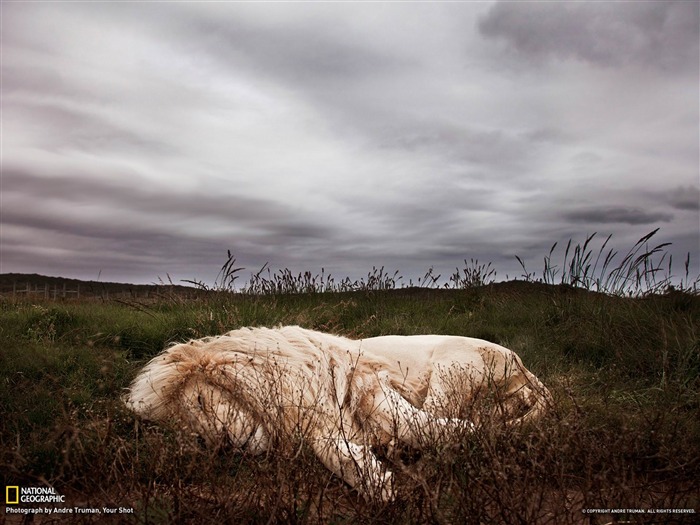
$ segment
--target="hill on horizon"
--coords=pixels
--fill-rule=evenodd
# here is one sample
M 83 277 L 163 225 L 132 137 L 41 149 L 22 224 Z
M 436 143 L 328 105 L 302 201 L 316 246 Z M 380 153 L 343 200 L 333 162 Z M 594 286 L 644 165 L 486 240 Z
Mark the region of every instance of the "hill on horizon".
M 13 295 L 24 294 L 43 295 L 47 298 L 70 297 L 107 297 L 112 296 L 145 297 L 155 296 L 166 292 L 185 295 L 196 294 L 200 290 L 192 286 L 167 283 L 138 284 L 98 281 L 40 275 L 41 274 L 5 273 L 0 275 L 0 295 Z

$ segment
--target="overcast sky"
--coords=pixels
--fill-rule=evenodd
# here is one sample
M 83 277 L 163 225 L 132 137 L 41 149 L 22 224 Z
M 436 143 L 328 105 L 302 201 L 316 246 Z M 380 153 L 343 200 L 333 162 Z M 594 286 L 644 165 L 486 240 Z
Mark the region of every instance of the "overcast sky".
M 229 248 L 245 268 L 244 278 L 268 261 L 272 268 L 331 272 L 336 278 L 364 276 L 374 265 L 399 270 L 405 279 L 421 277 L 430 266 L 445 276 L 466 258 L 492 262 L 500 278 L 520 276 L 517 254 L 536 272 L 552 244 L 596 232 L 624 252 L 640 237 L 659 226 L 658 242 L 672 242 L 676 273 L 683 273 L 683 258 L 690 251 L 695 274 L 700 267 L 699 1 L 618 2 L 312 3 L 2 2 L 2 157 L 0 273 L 25 272 L 108 281 L 150 283 L 166 277 L 213 282 Z

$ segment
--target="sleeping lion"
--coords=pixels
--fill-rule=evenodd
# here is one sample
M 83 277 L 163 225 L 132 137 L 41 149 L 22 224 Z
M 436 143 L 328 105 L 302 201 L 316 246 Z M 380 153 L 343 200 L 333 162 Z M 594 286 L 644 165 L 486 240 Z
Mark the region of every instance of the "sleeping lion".
M 548 391 L 511 350 L 483 340 L 443 335 L 386 336 L 355 340 L 293 326 L 274 328 L 242 328 L 222 335 L 174 345 L 150 361 L 134 380 L 125 396 L 125 404 L 139 416 L 153 421 L 174 421 L 201 436 L 211 446 L 228 444 L 256 455 L 297 439 L 308 445 L 326 467 L 366 497 L 390 500 L 394 494 L 393 474 L 373 451 L 380 447 L 404 446 L 419 450 L 433 446 L 454 446 L 486 418 L 501 417 L 510 424 L 534 419 L 543 413 L 551 399 Z

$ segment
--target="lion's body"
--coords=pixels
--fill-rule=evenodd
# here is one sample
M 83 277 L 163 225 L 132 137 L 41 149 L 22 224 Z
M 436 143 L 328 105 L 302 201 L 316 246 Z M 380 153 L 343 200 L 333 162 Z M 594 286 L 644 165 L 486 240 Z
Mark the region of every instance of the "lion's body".
M 517 355 L 506 348 L 482 340 L 452 336 L 388 336 L 355 340 L 291 326 L 276 328 L 242 328 L 220 336 L 174 345 L 152 360 L 135 379 L 126 398 L 127 406 L 145 418 L 158 421 L 175 420 L 201 435 L 209 443 L 216 444 L 224 440 L 256 454 L 294 439 L 305 439 L 326 466 L 350 484 L 370 496 L 391 497 L 391 476 L 371 451 L 370 446 L 400 442 L 417 449 L 440 442 L 453 442 L 479 422 L 473 403 L 485 394 L 499 393 L 492 413 L 516 422 L 538 416 L 545 408 L 550 395 L 536 377 L 525 369 Z

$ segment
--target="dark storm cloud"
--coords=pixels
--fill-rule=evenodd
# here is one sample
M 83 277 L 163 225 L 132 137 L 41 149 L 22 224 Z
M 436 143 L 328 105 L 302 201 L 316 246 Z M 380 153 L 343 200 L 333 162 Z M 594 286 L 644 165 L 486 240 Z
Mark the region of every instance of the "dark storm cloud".
M 622 223 L 632 225 L 652 225 L 661 222 L 669 222 L 673 219 L 673 215 L 669 213 L 648 211 L 637 208 L 623 207 L 592 207 L 589 208 L 571 211 L 563 214 L 564 219 L 569 221 L 598 224 Z
M 327 237 L 333 233 L 326 226 L 296 218 L 295 210 L 281 203 L 257 198 L 191 193 L 183 194 L 164 192 L 157 188 L 147 188 L 121 184 L 113 180 L 95 180 L 72 176 L 42 177 L 26 172 L 5 170 L 3 174 L 4 199 L 12 204 L 14 195 L 20 203 L 23 195 L 32 193 L 32 200 L 64 203 L 69 205 L 90 204 L 113 210 L 114 217 L 129 218 L 131 213 L 139 212 L 163 218 L 143 227 L 167 229 L 170 224 L 167 219 L 169 215 L 181 221 L 211 218 L 230 224 L 232 232 L 241 227 L 264 230 L 277 236 L 284 237 L 292 234 L 296 237 Z M 47 229 L 67 230 L 85 236 L 120 238 L 129 238 L 133 232 L 121 232 L 107 223 L 99 224 L 86 222 L 81 229 L 80 224 L 74 224 L 69 228 L 59 222 L 52 223 L 48 218 L 41 224 L 32 223 L 40 220 L 37 213 L 41 208 L 28 212 L 31 208 L 23 206 L 15 206 L 2 217 L 5 224 L 19 224 Z M 13 209 L 19 213 L 13 214 Z
M 6 233 L 3 242 L 3 264 L 21 272 L 94 279 L 100 274 L 103 280 L 142 283 L 147 283 L 170 274 L 175 279 L 201 279 L 211 283 L 226 256 L 224 244 L 199 237 L 187 236 L 176 230 L 169 232 L 153 231 L 138 225 L 127 227 L 120 225 L 110 230 L 109 225 L 97 226 L 91 231 L 84 221 L 59 219 L 44 215 L 38 219 L 25 216 L 27 223 L 35 227 L 20 229 L 20 237 Z
M 47 203 L 39 207 L 33 202 L 28 202 L 23 206 L 13 206 L 3 213 L 3 263 L 15 267 L 20 271 L 94 278 L 99 270 L 105 279 L 138 282 L 149 282 L 168 273 L 177 279 L 201 279 L 211 284 L 229 249 L 233 251 L 240 265 L 246 268 L 245 278 L 265 260 L 277 266 L 293 263 L 308 244 L 312 244 L 328 237 L 328 232 L 318 238 L 320 227 L 309 225 L 287 216 L 286 221 L 273 221 L 267 224 L 252 224 L 250 218 L 239 220 L 229 217 L 219 217 L 215 232 L 207 231 L 206 226 L 188 231 L 182 226 L 183 217 L 179 215 L 145 214 L 142 210 L 124 208 L 120 214 L 114 213 L 102 217 L 90 211 L 91 221 L 84 220 L 85 212 L 68 215 L 60 212 L 61 208 Z M 230 228 L 221 228 L 221 220 L 230 224 Z M 201 221 L 203 216 L 197 215 L 196 220 Z M 5 200 L 12 202 L 11 196 Z
M 278 264 L 296 257 L 306 244 L 342 234 L 280 203 L 262 199 L 210 194 L 181 194 L 163 191 L 157 187 L 127 186 L 115 180 L 101 180 L 75 176 L 41 177 L 25 172 L 4 170 L 3 175 L 3 263 L 23 270 L 58 275 L 86 275 L 94 279 L 98 270 L 108 279 L 149 282 L 168 273 L 178 278 L 214 280 L 217 268 L 225 259 L 226 248 L 232 249 L 246 268 L 252 268 L 264 261 L 271 260 Z M 278 256 L 279 246 L 286 246 L 284 256 Z
M 682 71 L 692 65 L 697 72 L 700 19 L 700 3 L 680 1 L 625 2 L 498 2 L 480 21 L 478 27 L 483 36 L 504 40 L 510 48 L 525 56 L 539 58 L 576 59 L 599 65 L 613 67 L 632 65 L 671 71 Z
M 674 209 L 683 210 L 696 211 L 700 210 L 700 187 L 694 186 L 687 186 L 683 187 L 679 187 L 673 190 L 669 195 L 669 200 Z
M 125 124 L 121 126 L 86 104 L 73 106 L 63 105 L 53 100 L 15 100 L 11 99 L 5 103 L 8 119 L 20 114 L 23 120 L 30 122 L 44 122 L 52 125 L 38 126 L 34 133 L 35 146 L 50 150 L 54 150 L 64 144 L 70 144 L 73 149 L 99 154 L 103 152 L 120 153 L 134 153 L 142 155 L 174 155 L 178 150 L 171 144 L 150 134 L 146 134 L 141 130 L 131 129 Z M 57 128 L 61 133 L 56 133 Z

